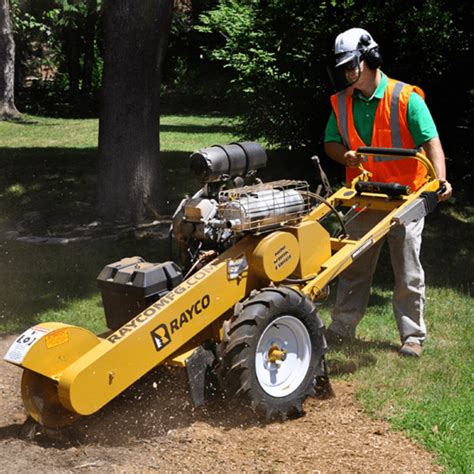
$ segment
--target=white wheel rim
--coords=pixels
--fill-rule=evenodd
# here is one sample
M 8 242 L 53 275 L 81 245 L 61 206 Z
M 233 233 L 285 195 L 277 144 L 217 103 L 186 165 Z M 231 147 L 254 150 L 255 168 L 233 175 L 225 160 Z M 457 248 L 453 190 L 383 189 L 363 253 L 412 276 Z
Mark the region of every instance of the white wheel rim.
M 307 328 L 300 320 L 292 316 L 286 315 L 276 319 L 265 329 L 260 338 L 257 345 L 255 361 L 256 375 L 261 388 L 269 395 L 279 398 L 290 395 L 298 388 L 305 378 L 310 364 L 312 348 L 311 341 Z M 272 362 L 268 356 L 272 347 L 276 347 L 285 352 L 285 359 Z

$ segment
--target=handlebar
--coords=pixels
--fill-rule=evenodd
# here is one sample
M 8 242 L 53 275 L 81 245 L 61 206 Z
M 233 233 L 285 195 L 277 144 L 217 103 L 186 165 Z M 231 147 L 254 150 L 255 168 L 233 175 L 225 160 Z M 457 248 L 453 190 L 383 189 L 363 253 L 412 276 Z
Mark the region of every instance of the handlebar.
M 392 156 L 402 156 L 406 157 L 415 156 L 421 152 L 421 148 L 417 149 L 394 148 L 374 147 L 360 147 L 355 151 L 362 154 L 372 154 Z
M 421 149 L 388 148 L 378 147 L 359 147 L 356 151 L 357 156 L 371 155 L 396 157 L 415 159 L 423 164 L 432 180 L 437 180 L 438 178 L 437 174 L 431 162 L 421 151 Z M 360 165 L 361 170 L 365 172 L 364 168 Z

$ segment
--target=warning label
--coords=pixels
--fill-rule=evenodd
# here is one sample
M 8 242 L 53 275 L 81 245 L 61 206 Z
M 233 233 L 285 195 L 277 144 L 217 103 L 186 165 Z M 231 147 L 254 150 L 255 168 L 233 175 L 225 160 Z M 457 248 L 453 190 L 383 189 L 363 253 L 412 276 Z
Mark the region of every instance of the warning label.
M 10 347 L 8 351 L 4 357 L 4 360 L 16 364 L 20 365 L 26 355 L 34 344 L 36 343 L 49 332 L 49 329 L 43 328 L 39 326 L 34 327 L 29 329 L 22 334 Z

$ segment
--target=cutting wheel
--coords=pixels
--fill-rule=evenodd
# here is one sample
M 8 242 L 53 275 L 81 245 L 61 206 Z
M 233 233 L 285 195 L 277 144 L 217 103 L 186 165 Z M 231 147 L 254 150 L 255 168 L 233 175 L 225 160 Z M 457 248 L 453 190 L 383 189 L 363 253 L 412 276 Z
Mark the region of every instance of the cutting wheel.
M 32 418 L 42 425 L 51 428 L 60 428 L 68 426 L 81 416 L 68 410 L 62 405 L 59 399 L 57 391 L 57 385 L 53 380 L 30 370 L 24 369 L 21 384 L 21 392 L 24 405 L 27 411 Z

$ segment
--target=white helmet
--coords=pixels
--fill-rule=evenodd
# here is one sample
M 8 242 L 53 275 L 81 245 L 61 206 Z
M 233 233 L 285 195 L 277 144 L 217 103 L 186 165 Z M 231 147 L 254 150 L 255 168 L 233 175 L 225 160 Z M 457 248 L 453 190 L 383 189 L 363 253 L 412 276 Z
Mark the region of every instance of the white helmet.
M 360 58 L 363 54 L 365 56 L 368 51 L 378 47 L 378 45 L 374 40 L 368 31 L 361 28 L 352 28 L 338 35 L 335 41 L 334 51 L 336 59 L 336 67 L 346 64 L 356 56 Z
M 360 63 L 363 59 L 370 69 L 376 69 L 381 65 L 382 61 L 377 44 L 372 37 L 369 32 L 361 28 L 352 28 L 340 34 L 336 38 L 334 47 L 335 59 L 335 64 L 330 72 L 331 79 L 337 90 L 341 90 L 346 88 L 358 80 L 360 73 Z M 349 81 L 346 72 L 348 70 L 357 70 L 358 72 L 355 78 Z

